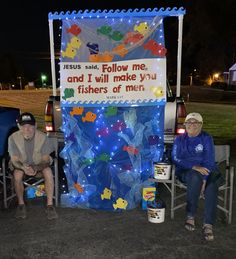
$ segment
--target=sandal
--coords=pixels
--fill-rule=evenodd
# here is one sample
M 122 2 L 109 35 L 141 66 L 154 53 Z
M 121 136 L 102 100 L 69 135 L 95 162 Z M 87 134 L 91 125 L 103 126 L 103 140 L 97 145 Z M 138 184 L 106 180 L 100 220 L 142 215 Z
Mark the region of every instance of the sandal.
M 213 241 L 214 239 L 213 230 L 213 226 L 210 224 L 204 224 L 203 228 L 203 232 L 204 238 L 206 241 Z
M 185 222 L 185 229 L 187 229 L 189 231 L 194 231 L 195 229 L 195 225 L 194 218 L 192 217 L 188 217 L 186 221 Z

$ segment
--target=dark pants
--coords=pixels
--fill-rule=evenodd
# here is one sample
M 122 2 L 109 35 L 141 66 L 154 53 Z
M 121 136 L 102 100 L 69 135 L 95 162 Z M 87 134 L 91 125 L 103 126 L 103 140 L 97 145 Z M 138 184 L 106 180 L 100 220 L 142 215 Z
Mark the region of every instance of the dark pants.
M 178 175 L 179 180 L 187 185 L 187 207 L 186 205 L 187 216 L 194 217 L 195 217 L 198 205 L 199 198 L 203 181 L 203 176 L 198 172 L 194 170 L 187 170 L 189 171 L 184 171 L 179 174 Z M 217 183 L 212 181 L 207 181 L 207 183 L 205 191 L 205 196 L 204 219 L 204 224 L 214 224 L 216 216 L 217 203 L 218 187 Z

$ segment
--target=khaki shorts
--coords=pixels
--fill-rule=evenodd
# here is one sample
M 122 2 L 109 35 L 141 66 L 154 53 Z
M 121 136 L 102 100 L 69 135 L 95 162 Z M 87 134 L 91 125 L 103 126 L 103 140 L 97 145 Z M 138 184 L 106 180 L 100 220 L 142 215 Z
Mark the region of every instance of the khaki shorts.
M 12 175 L 15 169 L 18 170 L 25 172 L 22 170 L 14 167 L 13 163 L 10 161 L 9 160 L 8 168 L 9 166 L 10 172 Z M 42 171 L 38 171 L 33 177 L 38 178 L 42 178 L 43 176 L 43 175 Z M 27 177 L 32 177 L 30 176 L 29 176 L 25 174 L 24 173 L 24 178 Z

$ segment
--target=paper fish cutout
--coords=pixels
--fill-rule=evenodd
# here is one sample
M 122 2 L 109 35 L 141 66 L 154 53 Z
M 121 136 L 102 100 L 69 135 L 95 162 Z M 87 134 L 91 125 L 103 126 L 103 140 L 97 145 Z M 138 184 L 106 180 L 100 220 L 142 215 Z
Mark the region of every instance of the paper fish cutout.
M 109 36 L 109 38 L 115 41 L 119 41 L 123 39 L 124 35 L 119 31 L 113 31 Z
M 113 53 L 121 57 L 124 57 L 128 52 L 128 51 L 125 46 L 124 44 L 121 44 L 112 49 L 112 53 Z
M 85 159 L 82 163 L 82 164 L 87 166 L 93 164 L 94 163 L 94 159 L 90 158 L 92 159 Z
M 67 45 L 67 47 L 65 51 L 62 51 L 62 57 L 66 57 L 74 59 L 74 57 L 75 57 L 77 52 L 75 51 L 77 50 L 69 45 Z
M 70 111 L 70 115 L 72 116 L 77 115 L 82 115 L 83 111 L 84 111 L 84 107 L 73 107 L 72 111 Z
M 106 153 L 103 153 L 99 155 L 97 159 L 97 160 L 105 162 L 108 162 L 110 160 L 110 156 Z
M 68 42 L 68 46 L 73 47 L 71 48 L 79 49 L 82 43 L 82 41 L 78 38 L 76 37 L 72 37 L 69 43 Z
M 101 62 L 101 55 L 99 54 L 92 54 L 90 55 L 89 56 L 89 61 L 92 62 Z
M 89 55 L 89 61 L 92 62 L 110 62 L 112 61 L 114 56 L 109 52 L 105 51 L 104 53 L 94 54 Z
M 121 131 L 126 128 L 126 126 L 125 122 L 121 121 L 117 121 L 114 125 L 111 126 L 113 130 L 117 132 L 120 131 Z
M 84 192 L 84 191 L 83 187 L 79 184 L 78 183 L 74 183 L 74 186 L 76 190 L 80 193 Z
M 160 97 L 164 96 L 164 94 L 163 87 L 159 86 L 160 87 L 155 87 L 153 86 L 150 88 L 151 90 L 157 98 Z
M 100 62 L 111 62 L 112 61 L 114 56 L 112 54 L 107 51 L 105 51 L 105 52 L 101 54 Z
M 64 96 L 62 97 L 65 101 L 67 98 L 74 97 L 74 89 L 72 88 L 68 88 L 64 89 Z
M 112 30 L 112 27 L 108 26 L 104 26 L 106 25 L 99 27 L 97 30 L 97 34 L 100 34 L 109 36 Z
M 152 39 L 147 42 L 147 43 L 143 45 L 144 49 L 150 50 L 151 51 L 153 55 L 162 57 L 166 57 L 165 56 L 167 52 L 166 48 L 163 46 L 157 43 L 155 40 Z
M 134 31 L 136 31 L 142 34 L 143 35 L 147 33 L 149 29 L 149 27 L 147 23 L 145 22 L 140 23 L 139 25 L 135 25 L 134 27 Z
M 124 44 L 129 44 L 127 43 L 133 44 L 138 42 L 142 40 L 144 37 L 141 33 L 137 32 L 129 32 L 125 35 L 124 40 Z
M 86 122 L 94 122 L 95 121 L 97 116 L 96 115 L 96 114 L 91 112 L 90 110 L 89 113 L 88 111 L 84 117 L 82 117 L 82 121 L 84 122 L 88 121 Z
M 116 211 L 117 207 L 119 209 L 126 209 L 126 208 L 128 204 L 129 203 L 125 200 L 121 198 L 119 198 L 115 201 L 117 202 L 113 204 L 113 207 Z
M 80 34 L 81 30 L 81 29 L 78 25 L 74 24 L 69 28 L 67 28 L 67 33 L 70 33 L 76 36 L 78 36 Z
M 109 130 L 106 126 L 106 128 L 103 128 L 96 131 L 96 135 L 99 136 L 100 136 L 104 137 L 109 135 Z
M 111 199 L 111 197 L 112 193 L 110 189 L 106 188 L 105 188 L 103 192 L 103 194 L 101 194 L 101 198 L 102 200 L 105 199 Z
M 117 107 L 113 106 L 110 106 L 106 108 L 105 117 L 115 116 L 117 113 Z
M 99 45 L 95 43 L 88 42 L 86 45 L 88 48 L 91 55 L 93 54 L 97 54 L 99 51 Z
M 139 150 L 136 148 L 132 146 L 123 146 L 123 151 L 127 151 L 129 154 L 136 155 L 139 153 Z

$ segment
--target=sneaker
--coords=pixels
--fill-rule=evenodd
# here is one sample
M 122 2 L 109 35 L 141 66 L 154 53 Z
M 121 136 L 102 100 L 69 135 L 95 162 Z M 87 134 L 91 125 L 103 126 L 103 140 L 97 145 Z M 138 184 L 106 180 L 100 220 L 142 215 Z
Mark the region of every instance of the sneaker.
M 58 216 L 55 209 L 53 205 L 48 205 L 46 209 L 47 218 L 50 220 L 58 218 Z
M 21 219 L 19 218 L 25 219 L 26 217 L 26 208 L 24 204 L 20 204 L 22 205 L 18 205 L 15 216 L 17 219 Z

